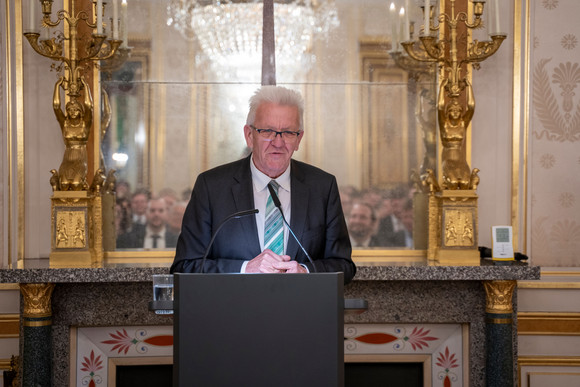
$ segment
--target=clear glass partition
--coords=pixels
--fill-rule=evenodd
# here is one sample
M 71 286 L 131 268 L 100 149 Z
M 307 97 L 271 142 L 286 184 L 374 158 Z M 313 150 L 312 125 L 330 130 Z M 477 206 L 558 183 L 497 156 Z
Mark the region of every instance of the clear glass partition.
M 305 137 L 295 158 L 317 166 L 335 175 L 340 185 L 347 223 L 353 199 L 372 204 L 375 218 L 372 249 L 426 249 L 426 210 L 417 208 L 422 192 L 415 179 L 427 168 L 435 168 L 435 147 L 434 72 L 409 65 L 392 51 L 391 38 L 401 30 L 403 16 L 398 14 L 403 1 L 395 2 L 396 12 L 389 11 L 389 3 L 373 0 L 338 0 L 334 2 L 314 2 L 320 7 L 293 19 L 293 2 L 275 3 L 277 84 L 300 91 L 305 99 Z M 187 201 L 196 176 L 209 168 L 244 157 L 248 152 L 243 135 L 248 99 L 260 85 L 261 40 L 255 41 L 262 24 L 261 5 L 225 2 L 231 9 L 215 21 L 207 10 L 193 22 L 195 28 L 178 30 L 177 13 L 171 10 L 184 1 L 164 2 L 153 0 L 128 0 L 128 55 L 113 66 L 102 68 L 102 88 L 108 97 L 104 99 L 102 151 L 105 167 L 117 169 L 119 215 L 123 213 L 121 199 L 142 188 L 154 195 L 171 195 L 174 202 Z M 420 10 L 412 1 L 410 19 L 420 25 Z M 329 9 L 321 13 L 320 3 Z M 229 17 L 225 25 L 218 20 Z M 120 234 L 125 226 L 118 224 Z M 208 5 L 212 1 L 197 1 Z

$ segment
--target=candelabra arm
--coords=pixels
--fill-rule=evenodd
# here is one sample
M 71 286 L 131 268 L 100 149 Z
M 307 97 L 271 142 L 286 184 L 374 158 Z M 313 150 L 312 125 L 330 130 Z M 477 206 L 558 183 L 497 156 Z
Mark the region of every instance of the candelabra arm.
M 98 47 L 99 49 L 94 55 L 91 59 L 98 60 L 105 60 L 110 58 L 114 56 L 120 46 L 124 42 L 121 40 L 114 39 L 112 40 L 108 40 L 104 41 L 108 44 L 102 44 Z
M 400 51 L 391 51 L 390 54 L 397 66 L 403 69 L 408 72 L 410 77 L 417 80 L 423 75 L 434 76 L 435 61 L 431 59 L 431 57 L 429 61 L 419 61 L 408 56 L 409 55 L 405 55 Z
M 500 34 L 490 36 L 492 41 L 479 41 L 475 40 L 468 50 L 468 62 L 480 62 L 486 59 L 496 53 L 499 48 L 504 40 L 506 39 L 506 35 Z
M 82 61 L 91 59 L 96 58 L 103 46 L 107 36 L 103 34 L 92 34 L 92 38 L 90 42 L 87 46 L 86 55 L 80 59 Z
M 468 17 L 468 15 L 464 12 L 459 12 L 457 16 L 457 20 L 463 22 L 468 28 L 473 29 L 479 28 L 482 24 L 482 20 L 480 16 L 481 15 L 475 15 L 473 21 L 474 22 L 469 22 Z
M 420 62 L 437 62 L 437 59 L 429 56 L 426 51 L 419 48 L 415 47 L 415 41 L 404 41 L 406 42 L 401 42 L 401 44 L 405 50 L 408 55 L 413 59 Z
M 42 20 L 42 25 L 45 27 L 54 27 L 58 26 L 61 22 L 63 20 L 67 17 L 66 11 L 62 10 L 57 13 L 57 20 L 53 22 L 50 18 L 50 14 L 44 14 Z
M 439 62 L 444 60 L 444 53 L 445 49 L 443 41 L 439 41 L 433 36 L 420 36 L 419 38 L 421 42 L 425 52 L 428 56 Z
M 41 40 L 39 44 L 39 38 L 40 34 L 36 32 L 26 32 L 24 34 L 29 43 L 34 50 L 36 52 L 40 55 L 51 59 L 57 61 L 65 61 L 66 63 L 66 58 L 62 56 L 62 44 L 58 43 L 55 39 Z

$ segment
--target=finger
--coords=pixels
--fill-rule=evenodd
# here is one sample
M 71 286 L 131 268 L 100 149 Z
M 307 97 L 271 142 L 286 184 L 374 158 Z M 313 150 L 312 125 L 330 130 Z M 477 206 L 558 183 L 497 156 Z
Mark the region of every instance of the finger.
M 287 272 L 297 272 L 299 265 L 296 261 L 291 261 L 289 262 L 278 262 L 274 264 L 273 265 L 274 268 L 279 270 L 283 270 Z

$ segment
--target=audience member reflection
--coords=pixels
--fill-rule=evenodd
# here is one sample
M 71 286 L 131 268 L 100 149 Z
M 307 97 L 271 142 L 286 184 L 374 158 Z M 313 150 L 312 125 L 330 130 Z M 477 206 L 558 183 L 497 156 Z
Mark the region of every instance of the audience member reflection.
M 167 224 L 168 230 L 178 235 L 181 231 L 182 222 L 187 204 L 187 202 L 180 201 L 173 204 L 170 208 L 168 213 Z
M 136 191 L 131 198 L 132 219 L 133 225 L 145 225 L 146 221 L 146 214 L 148 202 L 150 198 L 150 193 L 146 190 L 142 189 Z
M 342 186 L 340 192 L 342 206 L 347 219 L 347 224 L 353 247 L 388 247 L 413 248 L 413 204 L 412 200 L 413 190 L 409 188 L 407 184 L 400 184 L 391 189 L 381 189 L 373 187 L 359 191 L 353 186 Z
M 379 244 L 375 236 L 376 232 L 377 219 L 373 207 L 365 202 L 359 201 L 353 203 L 350 211 L 347 217 L 347 224 L 352 247 L 355 248 L 362 248 L 378 246 Z
M 171 248 L 176 246 L 178 234 L 171 232 L 166 225 L 167 217 L 167 207 L 164 199 L 160 198 L 154 198 L 148 201 L 146 212 L 146 225 L 134 224 L 131 231 L 118 237 L 117 244 L 117 248 L 139 248 L 156 249 Z

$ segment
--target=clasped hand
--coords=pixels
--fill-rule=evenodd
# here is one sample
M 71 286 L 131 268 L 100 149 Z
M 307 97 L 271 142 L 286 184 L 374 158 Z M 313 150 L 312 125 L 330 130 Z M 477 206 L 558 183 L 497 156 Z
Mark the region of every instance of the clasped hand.
M 266 249 L 247 264 L 245 273 L 307 273 L 307 270 L 297 262 L 291 259 L 291 257 L 287 255 L 279 255 L 268 249 Z

